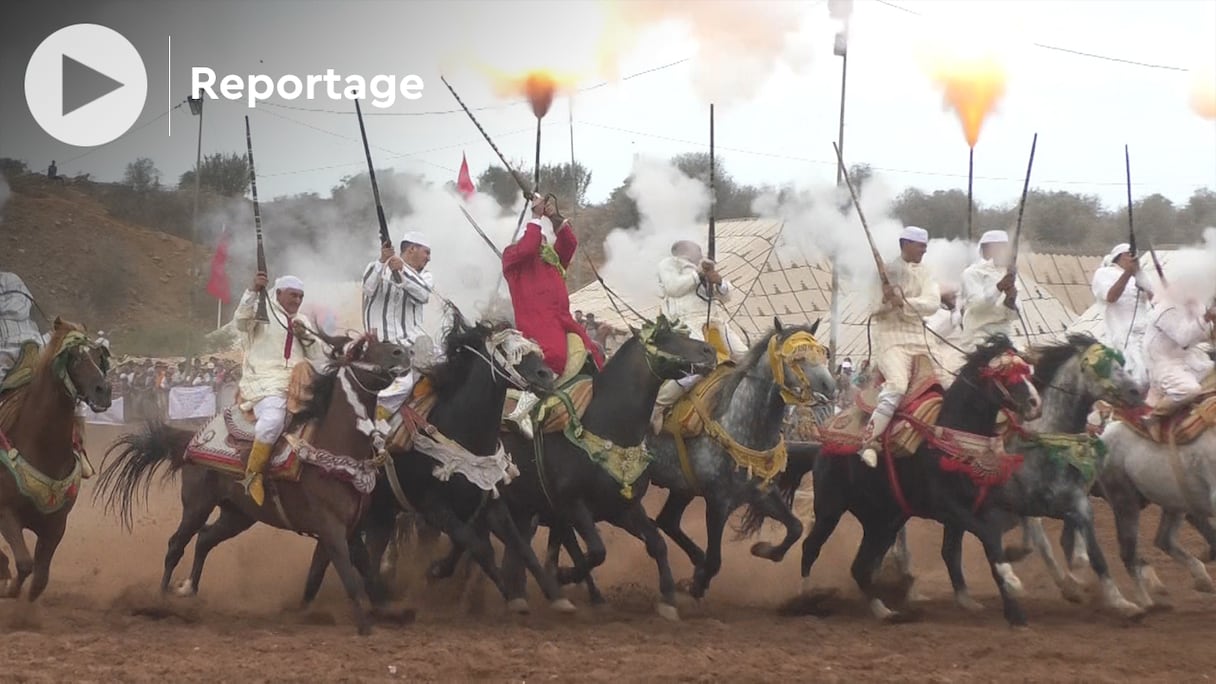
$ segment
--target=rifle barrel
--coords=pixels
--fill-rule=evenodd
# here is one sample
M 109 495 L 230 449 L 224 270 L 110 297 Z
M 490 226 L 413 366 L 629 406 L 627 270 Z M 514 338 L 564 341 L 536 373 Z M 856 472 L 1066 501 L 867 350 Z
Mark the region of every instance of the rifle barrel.
M 256 242 L 257 270 L 262 273 L 267 273 L 267 267 L 264 250 L 263 237 L 252 144 L 249 117 L 245 115 L 245 122 L 250 182 L 253 202 Z M 267 293 L 264 288 L 259 294 L 259 299 L 255 319 L 259 322 L 268 323 L 269 319 L 267 307 Z

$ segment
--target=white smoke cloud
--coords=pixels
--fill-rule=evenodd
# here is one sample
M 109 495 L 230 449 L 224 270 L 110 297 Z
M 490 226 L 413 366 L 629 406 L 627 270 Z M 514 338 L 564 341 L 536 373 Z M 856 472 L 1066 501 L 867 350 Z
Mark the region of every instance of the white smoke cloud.
M 747 3 L 737 2 L 689 2 L 685 0 L 651 0 L 647 2 L 615 2 L 611 6 L 600 57 L 610 72 L 619 63 L 621 54 L 636 46 L 643 35 L 658 27 L 680 26 L 697 43 L 696 52 L 692 59 L 693 86 L 707 102 L 726 104 L 751 99 L 781 65 L 798 72 L 810 63 L 810 46 L 830 41 L 833 28 L 826 22 L 809 22 L 805 4 L 790 2 Z
M 1165 293 L 1168 298 L 1176 302 L 1193 301 L 1205 306 L 1209 306 L 1216 302 L 1216 228 L 1210 227 L 1203 232 L 1203 243 L 1194 247 L 1184 248 L 1170 254 L 1167 262 L 1163 267 L 1167 283 Z
M 637 157 L 626 193 L 637 203 L 641 224 L 635 228 L 617 228 L 609 233 L 604 242 L 606 261 L 600 271 L 606 282 L 623 297 L 637 304 L 647 304 L 657 301 L 659 295 L 657 269 L 658 261 L 669 255 L 673 243 L 679 240 L 703 242 L 705 221 L 709 210 L 710 194 L 705 184 L 687 176 L 668 161 L 643 157 Z

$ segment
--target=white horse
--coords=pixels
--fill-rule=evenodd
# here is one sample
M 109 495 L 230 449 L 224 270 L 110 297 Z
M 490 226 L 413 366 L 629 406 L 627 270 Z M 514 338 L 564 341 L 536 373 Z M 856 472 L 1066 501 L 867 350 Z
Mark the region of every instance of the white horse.
M 1216 515 L 1216 430 L 1208 429 L 1192 443 L 1174 448 L 1148 440 L 1122 422 L 1114 421 L 1107 426 L 1101 437 L 1110 451 L 1099 481 L 1114 512 L 1121 557 L 1136 586 L 1136 601 L 1147 608 L 1155 605 L 1151 592 L 1165 594 L 1166 590 L 1150 565 L 1138 556 L 1137 546 L 1142 498 L 1163 507 L 1163 519 L 1156 540 L 1156 545 L 1189 570 L 1193 578 L 1196 590 L 1207 593 L 1216 592 L 1216 587 L 1201 561 L 1183 548 L 1177 541 L 1177 531 L 1185 516 L 1206 520 Z

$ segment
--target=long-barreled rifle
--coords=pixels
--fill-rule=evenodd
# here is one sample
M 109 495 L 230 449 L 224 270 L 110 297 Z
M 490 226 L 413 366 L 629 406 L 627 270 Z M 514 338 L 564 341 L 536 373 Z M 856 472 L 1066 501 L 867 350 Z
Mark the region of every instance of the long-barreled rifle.
M 264 250 L 262 228 L 256 178 L 249 117 L 245 115 L 245 122 L 250 185 L 252 194 L 256 240 L 256 251 L 257 269 L 259 273 L 267 273 L 267 267 Z M 269 318 L 267 307 L 267 291 L 264 287 L 260 292 L 255 318 L 258 322 L 269 323 Z
M 379 236 L 382 247 L 393 248 L 379 191 L 373 163 L 371 158 L 370 149 L 359 102 L 356 98 L 355 105 L 363 146 L 368 167 L 370 183 L 372 188 L 379 227 Z M 401 282 L 402 277 L 399 271 L 392 271 L 392 278 L 394 282 Z

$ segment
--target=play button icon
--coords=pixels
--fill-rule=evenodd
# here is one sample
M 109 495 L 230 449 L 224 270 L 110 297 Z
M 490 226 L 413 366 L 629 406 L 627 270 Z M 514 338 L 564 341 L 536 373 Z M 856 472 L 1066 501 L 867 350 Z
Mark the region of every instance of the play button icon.
M 135 123 L 143 109 L 147 93 L 147 77 L 144 64 L 136 48 L 120 34 L 110 28 L 94 24 L 76 24 L 59 30 L 47 37 L 34 52 L 27 66 L 25 81 L 26 100 L 31 113 L 43 130 L 61 142 L 82 147 L 103 145 L 121 136 Z
M 64 54 L 62 58 L 62 116 L 66 116 L 70 113 L 122 87 L 122 83 Z

